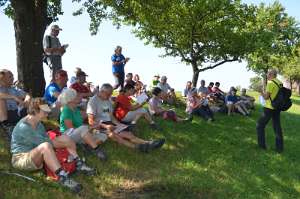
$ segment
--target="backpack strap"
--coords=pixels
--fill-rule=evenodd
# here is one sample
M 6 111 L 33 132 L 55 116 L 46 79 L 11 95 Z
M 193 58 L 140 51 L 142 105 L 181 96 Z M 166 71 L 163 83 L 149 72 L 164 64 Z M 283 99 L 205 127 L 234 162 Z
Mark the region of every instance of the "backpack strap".
M 47 48 L 51 48 L 51 38 L 48 34 L 47 39 L 48 39 L 49 47 Z
M 281 84 L 281 86 L 274 80 L 271 81 L 279 88 L 283 87 L 282 86 Z

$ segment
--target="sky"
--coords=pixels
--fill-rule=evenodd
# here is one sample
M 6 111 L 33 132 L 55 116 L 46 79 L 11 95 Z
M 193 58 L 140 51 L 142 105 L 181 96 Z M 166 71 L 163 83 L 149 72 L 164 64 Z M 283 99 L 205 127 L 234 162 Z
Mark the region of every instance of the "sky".
M 163 49 L 157 49 L 150 45 L 144 45 L 144 42 L 135 37 L 131 32 L 132 27 L 123 26 L 118 30 L 108 21 L 104 22 L 99 29 L 99 33 L 95 36 L 91 36 L 89 29 L 90 18 L 85 14 L 75 17 L 72 14 L 78 6 L 69 0 L 62 0 L 62 4 L 64 13 L 55 24 L 58 24 L 63 30 L 59 33 L 59 38 L 62 44 L 69 44 L 67 51 L 62 59 L 64 69 L 68 71 L 69 77 L 73 76 L 75 67 L 80 67 L 88 74 L 87 81 L 91 81 L 96 85 L 100 85 L 107 82 L 113 84 L 114 82 L 111 70 L 111 56 L 114 52 L 114 48 L 118 45 L 123 46 L 123 53 L 125 57 L 130 57 L 130 60 L 125 67 L 125 73 L 130 72 L 139 74 L 141 79 L 145 84 L 149 85 L 154 74 L 167 75 L 169 84 L 178 91 L 183 90 L 187 81 L 192 80 L 192 67 L 181 62 L 180 58 L 168 57 L 162 58 Z M 235 62 L 222 65 L 214 69 L 200 73 L 199 80 L 203 79 L 207 82 L 221 82 L 221 88 L 226 91 L 232 86 L 240 86 L 244 88 L 248 88 L 250 78 L 256 75 L 252 72 L 247 70 L 245 62 Z M 17 77 L 15 42 L 13 23 L 0 9 L 0 69 L 5 68 L 11 70 Z M 286 9 L 289 15 L 294 17 L 300 22 L 300 0 L 280 0 Z M 271 0 L 263 1 L 255 0 L 244 0 L 243 2 L 256 4 L 263 2 L 267 4 L 275 1 Z M 44 68 L 46 81 L 49 82 L 50 77 L 48 68 L 45 64 Z M 48 27 L 46 34 L 50 32 Z

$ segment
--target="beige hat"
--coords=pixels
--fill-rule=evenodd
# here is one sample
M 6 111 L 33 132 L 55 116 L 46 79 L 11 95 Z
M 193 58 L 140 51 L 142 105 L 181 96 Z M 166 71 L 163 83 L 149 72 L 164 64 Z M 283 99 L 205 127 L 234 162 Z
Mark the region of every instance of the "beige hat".
M 40 110 L 44 111 L 45 112 L 49 112 L 47 113 L 51 112 L 51 111 L 50 107 L 46 104 L 41 104 L 43 105 L 39 105 Z
M 59 26 L 55 24 L 56 25 L 52 25 L 51 27 L 51 30 L 57 30 L 62 31 L 62 30 Z

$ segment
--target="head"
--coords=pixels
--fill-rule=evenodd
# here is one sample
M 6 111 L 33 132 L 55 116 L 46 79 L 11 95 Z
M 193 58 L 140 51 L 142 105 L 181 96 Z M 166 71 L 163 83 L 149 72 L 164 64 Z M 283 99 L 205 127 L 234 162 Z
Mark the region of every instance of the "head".
M 116 46 L 115 50 L 115 54 L 120 55 L 122 52 L 122 47 L 120 46 Z
M 192 89 L 192 82 L 190 81 L 189 80 L 186 84 L 186 88 L 190 89 L 191 87 Z
M 201 87 L 204 87 L 205 85 L 205 80 L 201 80 L 200 85 L 201 83 Z
M 157 81 L 159 80 L 160 76 L 159 75 L 155 75 L 154 77 L 153 75 L 153 79 Z
M 99 97 L 103 100 L 109 100 L 112 95 L 113 91 L 113 87 L 108 83 L 106 83 L 102 85 L 99 91 L 98 96 Z
M 241 91 L 241 95 L 246 95 L 246 89 L 244 87 Z
M 128 84 L 124 86 L 123 90 L 125 94 L 126 95 L 130 96 L 134 95 L 134 94 L 136 91 L 133 85 L 129 84 Z
M 193 97 L 198 95 L 197 90 L 198 89 L 194 88 L 190 91 L 190 96 L 194 96 Z
M 154 89 L 153 87 L 152 94 L 157 97 L 161 97 L 162 91 L 159 87 L 155 87 Z
M 57 36 L 58 36 L 60 31 L 62 31 L 62 29 L 57 25 L 52 25 L 51 28 L 51 35 L 56 37 Z
M 10 71 L 6 69 L 1 69 L 0 72 L 0 85 L 7 87 L 11 87 L 13 85 L 14 81 L 14 77 L 11 71 Z
M 65 87 L 67 85 L 68 79 L 68 75 L 66 71 L 64 70 L 58 70 L 55 74 L 54 81 L 61 87 Z
M 217 82 L 214 84 L 216 88 L 217 86 L 219 89 L 220 84 L 221 83 Z
M 139 81 L 140 79 L 139 75 L 137 74 L 135 74 L 134 77 L 134 81 Z
M 274 69 L 269 69 L 267 73 L 267 79 L 270 80 L 271 80 L 277 77 L 277 71 Z
M 51 111 L 50 107 L 48 105 L 44 99 L 42 98 L 34 98 L 30 100 L 29 105 L 27 111 L 28 115 L 29 115 L 36 117 L 39 121 L 40 120 L 46 119 L 48 115 Z
M 126 76 L 127 81 L 128 80 L 132 80 L 133 78 L 133 74 L 131 73 L 127 73 Z
M 76 73 L 76 80 L 80 83 L 82 84 L 86 82 L 86 76 L 88 76 L 85 72 L 81 71 L 80 71 Z
M 212 83 L 211 81 L 209 84 L 209 87 L 213 87 L 214 85 L 213 81 Z
M 230 90 L 230 94 L 232 95 L 236 95 L 237 89 L 235 87 L 231 87 Z
M 59 94 L 58 100 L 63 106 L 66 105 L 76 106 L 77 105 L 80 103 L 82 98 L 77 94 L 76 90 L 75 90 L 71 88 L 67 88 L 65 89 L 64 89 L 60 95 Z
M 167 77 L 166 76 L 162 76 L 161 78 L 161 82 L 164 83 L 168 82 L 167 81 Z

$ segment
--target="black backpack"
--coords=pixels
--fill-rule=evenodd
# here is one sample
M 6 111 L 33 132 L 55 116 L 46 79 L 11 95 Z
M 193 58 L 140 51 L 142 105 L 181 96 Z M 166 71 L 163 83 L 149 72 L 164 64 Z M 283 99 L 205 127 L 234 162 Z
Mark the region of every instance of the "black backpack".
M 292 102 L 290 98 L 292 93 L 290 89 L 286 88 L 281 85 L 279 85 L 276 81 L 272 80 L 272 82 L 276 84 L 278 86 L 279 90 L 274 99 L 272 100 L 270 96 L 271 103 L 274 109 L 276 110 L 285 111 L 289 109 L 292 105 Z

